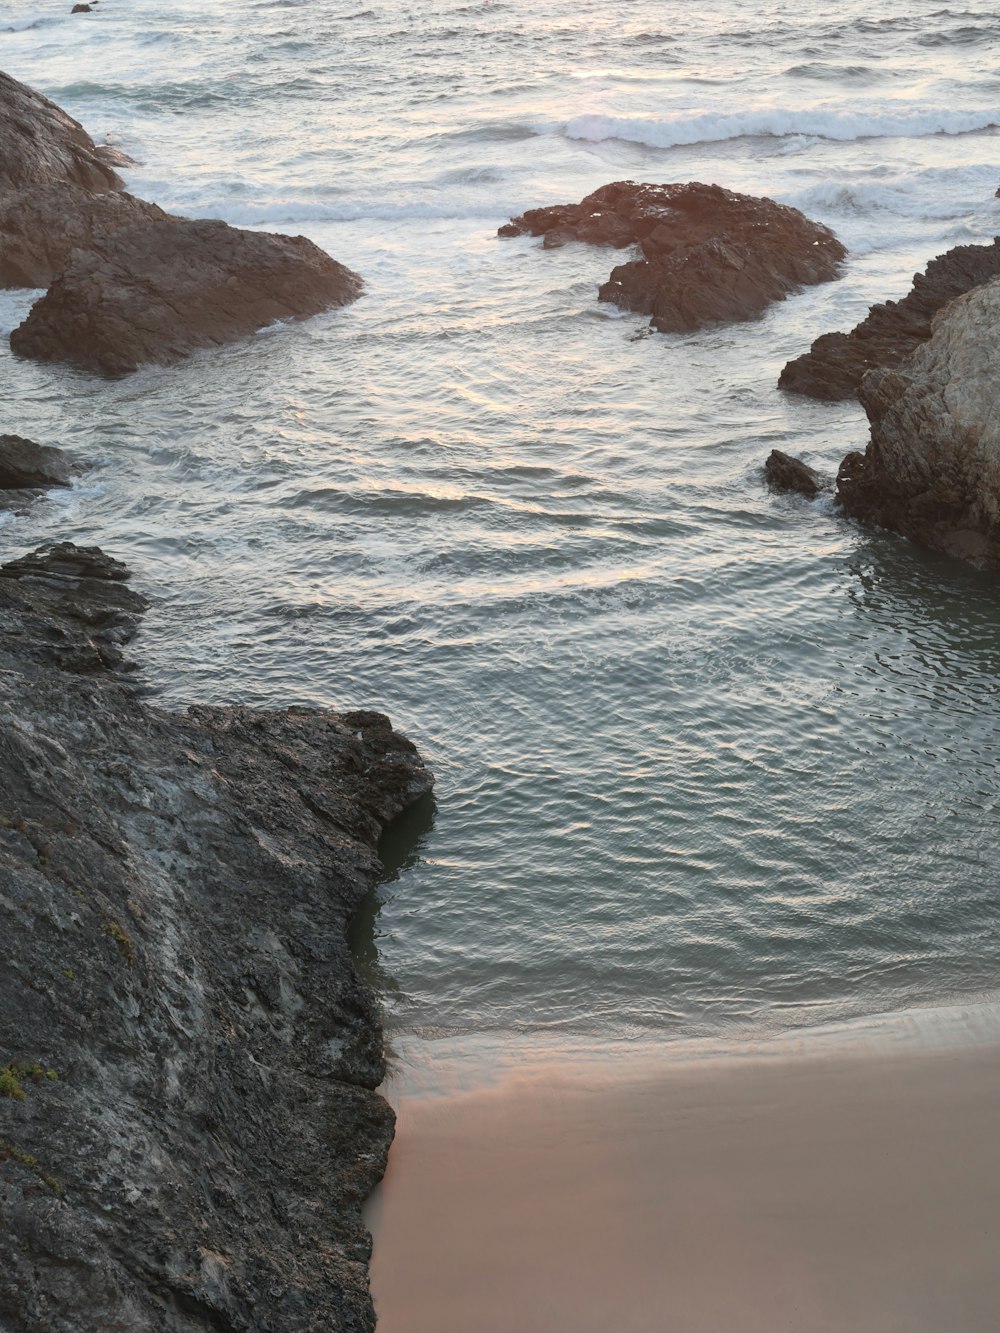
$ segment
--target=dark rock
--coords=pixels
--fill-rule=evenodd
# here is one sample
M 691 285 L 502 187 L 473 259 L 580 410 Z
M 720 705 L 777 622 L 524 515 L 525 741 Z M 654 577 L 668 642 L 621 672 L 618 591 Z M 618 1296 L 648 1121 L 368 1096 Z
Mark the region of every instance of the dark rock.
M 863 377 L 870 368 L 899 366 L 930 335 L 933 316 L 954 298 L 1000 275 L 1000 237 L 989 245 L 962 245 L 932 260 L 923 272 L 915 275 L 910 292 L 900 300 L 872 305 L 867 317 L 850 332 L 826 333 L 815 340 L 808 352 L 788 362 L 779 376 L 779 388 L 830 402 L 856 397 Z
M 956 298 L 934 318 L 932 333 L 899 367 L 874 369 L 863 378 L 859 396 L 870 420 L 871 436 L 867 451 L 847 454 L 838 474 L 838 499 L 845 513 L 891 528 L 919 543 L 986 569 L 1000 570 L 1000 419 L 997 386 L 1000 381 L 1000 278 Z
M 95 192 L 120 189 L 123 182 L 79 123 L 42 95 L 0 72 L 0 194 L 55 182 L 64 182 Z
M 17 435 L 0 435 L 0 489 L 13 490 L 25 488 L 44 488 L 70 485 L 73 476 L 81 470 L 80 466 L 72 461 L 58 448 L 40 445 Z
M 84 677 L 43 664 L 40 624 L 49 640 L 81 633 L 73 610 L 31 600 L 51 584 L 89 596 L 88 582 L 124 592 L 123 569 L 96 551 L 63 547 L 20 563 L 20 577 L 0 577 L 0 932 L 5 945 L 0 990 L 0 1327 L 21 1333 L 204 1333 L 208 1329 L 247 1333 L 371 1333 L 375 1323 L 366 1277 L 370 1242 L 359 1205 L 382 1174 L 393 1129 L 393 1112 L 375 1090 L 384 1073 L 379 1010 L 355 971 L 345 938 L 347 920 L 381 873 L 374 848 L 382 826 L 432 785 L 415 749 L 380 714 L 201 706 L 176 716 L 145 704 L 111 671 Z
M 91 674 L 129 667 L 122 650 L 135 634 L 148 600 L 125 585 L 130 575 L 126 567 L 96 547 L 79 547 L 69 541 L 43 547 L 28 555 L 0 566 L 0 610 L 3 616 L 0 646 L 13 642 L 20 654 L 37 663 L 81 674 Z
M 685 332 L 712 322 L 750 319 L 800 286 L 834 279 L 846 251 L 829 229 L 806 218 L 801 212 L 767 199 L 738 194 L 717 186 L 697 183 L 650 185 L 626 181 L 608 184 L 585 198 L 580 204 L 530 210 L 499 229 L 500 236 L 543 235 L 545 246 L 560 245 L 572 240 L 616 248 L 638 244 L 643 257 L 618 266 L 599 290 L 599 299 L 650 316 L 652 328 L 662 332 Z
M 55 182 L 0 195 L 0 287 L 47 287 L 66 265 L 74 249 L 89 250 L 96 248 L 115 231 L 147 221 L 170 221 L 169 216 L 160 208 L 122 191 L 96 194 L 67 182 Z
M 765 462 L 765 476 L 769 486 L 776 491 L 799 493 L 811 499 L 816 497 L 825 487 L 821 475 L 800 459 L 786 454 L 778 450 L 773 450 Z
M 84 13 L 94 12 L 90 4 L 78 3 L 71 8 L 71 14 Z
M 165 220 L 149 222 L 113 233 L 88 252 L 77 252 L 45 296 L 33 306 L 26 320 L 10 335 L 11 347 L 19 356 L 66 362 L 111 376 L 127 374 L 145 363 L 171 363 L 196 348 L 220 345 L 248 335 L 278 319 L 301 318 L 358 298 L 363 280 L 305 238 L 237 230 L 220 221 Z

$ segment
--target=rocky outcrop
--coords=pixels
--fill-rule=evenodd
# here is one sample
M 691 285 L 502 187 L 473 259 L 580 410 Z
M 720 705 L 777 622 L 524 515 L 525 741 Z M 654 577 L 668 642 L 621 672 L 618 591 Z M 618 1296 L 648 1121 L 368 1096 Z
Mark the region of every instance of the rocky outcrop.
M 123 191 L 94 194 L 79 186 L 63 182 L 54 182 L 44 185 L 0 194 L 0 287 L 47 287 L 65 267 L 74 249 L 95 250 L 115 231 L 147 221 L 170 221 L 169 216 L 160 208 Z
M 991 245 L 961 245 L 932 260 L 924 271 L 914 276 L 910 292 L 903 299 L 872 305 L 867 317 L 849 333 L 837 332 L 822 335 L 813 342 L 810 351 L 786 363 L 779 378 L 779 388 L 830 402 L 856 397 L 863 377 L 870 368 L 899 366 L 930 335 L 932 317 L 952 299 L 1000 275 L 1000 237 Z
M 63 181 L 93 193 L 121 189 L 123 184 L 112 165 L 113 154 L 97 146 L 79 123 L 42 95 L 0 71 L 0 196 L 8 192 Z
M 686 332 L 713 322 L 751 319 L 798 287 L 834 279 L 846 251 L 829 229 L 806 218 L 800 211 L 764 198 L 757 198 L 701 183 L 650 185 L 626 181 L 606 185 L 577 204 L 530 210 L 498 230 L 501 236 L 527 235 L 542 236 L 547 247 L 578 241 L 620 248 L 638 244 L 642 257 L 617 266 L 599 290 L 599 299 L 651 317 L 651 328 L 661 332 Z
M 769 486 L 775 491 L 799 493 L 813 500 L 824 488 L 823 477 L 800 459 L 778 450 L 773 450 L 765 462 L 765 477 Z
M 60 450 L 50 446 L 42 446 L 17 435 L 0 435 L 0 510 L 9 509 L 21 510 L 27 502 L 51 488 L 68 486 L 74 476 L 84 469 Z
M 87 252 L 78 252 L 10 338 L 12 348 L 19 356 L 65 362 L 110 376 L 125 375 L 146 363 L 172 363 L 197 348 L 220 345 L 244 337 L 277 320 L 300 318 L 355 300 L 361 292 L 362 279 L 305 238 L 237 230 L 220 221 L 165 220 L 149 222 L 113 233 Z
M 72 657 L 114 640 L 108 616 L 119 615 L 117 649 L 137 623 L 124 568 L 98 552 L 65 544 L 3 568 L 0 590 L 0 923 L 5 953 L 0 983 L 0 1327 L 13 1333 L 204 1333 L 208 1329 L 245 1333 L 362 1333 L 375 1327 L 366 1274 L 370 1245 L 359 1206 L 382 1172 L 393 1127 L 392 1111 L 375 1091 L 384 1070 L 378 1008 L 355 972 L 344 936 L 349 916 L 380 876 L 375 846 L 383 825 L 430 788 L 431 780 L 412 746 L 379 713 L 199 706 L 177 716 L 145 704 L 120 680 L 114 655 L 82 672 Z
M 842 464 L 838 480 L 838 498 L 845 513 L 891 528 L 928 547 L 963 558 L 982 568 L 1000 569 L 1000 415 L 997 411 L 997 386 L 1000 381 L 1000 279 L 961 295 L 935 317 L 931 336 L 899 368 L 871 370 L 863 379 L 859 395 L 871 423 L 871 440 L 865 453 L 850 453 Z

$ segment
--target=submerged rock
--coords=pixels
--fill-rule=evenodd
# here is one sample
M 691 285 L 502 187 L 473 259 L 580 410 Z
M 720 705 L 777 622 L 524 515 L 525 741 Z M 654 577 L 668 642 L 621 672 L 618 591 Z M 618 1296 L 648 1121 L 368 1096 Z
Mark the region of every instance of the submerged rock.
M 79 186 L 63 182 L 55 182 L 0 195 L 0 287 L 47 287 L 64 268 L 74 250 L 95 249 L 115 231 L 147 221 L 171 221 L 161 208 L 120 190 L 95 194 Z
M 238 230 L 222 222 L 166 219 L 124 229 L 102 239 L 89 252 L 77 252 L 44 297 L 33 306 L 26 320 L 10 335 L 11 348 L 20 356 L 65 362 L 111 376 L 125 375 L 146 363 L 171 363 L 197 348 L 220 345 L 248 335 L 277 320 L 300 318 L 355 300 L 362 290 L 362 279 L 305 238 Z
M 796 457 L 788 455 L 778 450 L 773 450 L 765 462 L 765 476 L 769 486 L 776 491 L 799 493 L 811 499 L 816 497 L 824 488 L 824 482 L 820 474 Z
M 995 280 L 955 299 L 933 319 L 932 335 L 899 368 L 870 370 L 861 383 L 860 397 L 871 424 L 871 439 L 865 454 L 855 452 L 844 458 L 838 478 L 838 500 L 846 513 L 893 529 L 924 545 L 967 560 L 981 568 L 1000 569 L 1000 414 L 997 410 L 997 387 L 1000 382 L 1000 280 Z
M 543 235 L 546 247 L 574 240 L 618 248 L 638 244 L 643 257 L 618 266 L 599 290 L 599 299 L 651 317 L 651 327 L 660 332 L 685 332 L 712 322 L 751 319 L 798 287 L 833 279 L 847 251 L 832 233 L 797 210 L 774 202 L 699 183 L 650 185 L 627 181 L 608 184 L 576 204 L 530 210 L 499 229 L 500 236 Z
M 382 1174 L 393 1129 L 393 1112 L 376 1091 L 384 1066 L 378 1006 L 356 974 L 344 933 L 350 916 L 380 875 L 375 846 L 383 825 L 430 788 L 431 779 L 412 746 L 378 713 L 297 708 L 267 713 L 247 707 L 198 707 L 178 716 L 142 703 L 109 666 L 84 676 L 62 669 L 51 645 L 97 639 L 107 599 L 129 595 L 126 569 L 97 550 L 67 543 L 7 565 L 0 580 L 0 927 L 5 947 L 0 979 L 0 1327 L 29 1333 L 118 1329 L 136 1333 L 202 1333 L 207 1330 L 370 1333 L 375 1323 L 366 1277 L 370 1245 L 359 1205 Z
M 0 194 L 55 182 L 65 182 L 89 191 L 118 190 L 123 183 L 108 160 L 110 154 L 96 145 L 80 124 L 46 97 L 0 71 Z
M 961 245 L 930 261 L 925 270 L 914 276 L 911 290 L 903 299 L 873 305 L 865 319 L 848 333 L 835 332 L 822 335 L 813 342 L 810 351 L 786 363 L 777 382 L 782 389 L 829 402 L 856 397 L 864 374 L 872 368 L 897 366 L 930 336 L 932 316 L 956 297 L 1000 275 L 1000 237 L 990 245 Z

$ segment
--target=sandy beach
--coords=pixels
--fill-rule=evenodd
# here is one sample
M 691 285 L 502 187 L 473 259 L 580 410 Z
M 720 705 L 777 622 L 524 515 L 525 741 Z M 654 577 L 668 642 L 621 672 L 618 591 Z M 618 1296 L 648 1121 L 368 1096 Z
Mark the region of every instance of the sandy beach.
M 535 1061 L 521 1073 L 506 1069 L 491 1086 L 441 1095 L 401 1095 L 402 1111 L 387 1178 L 368 1215 L 376 1236 L 372 1279 L 381 1333 L 596 1333 L 612 1329 L 625 1333 L 846 1333 L 993 1333 L 1000 1314 L 1000 1269 L 996 1261 L 1000 1206 L 1000 1044 L 921 1047 L 918 1042 L 830 1043 L 731 1058 L 628 1057 L 609 1062 Z

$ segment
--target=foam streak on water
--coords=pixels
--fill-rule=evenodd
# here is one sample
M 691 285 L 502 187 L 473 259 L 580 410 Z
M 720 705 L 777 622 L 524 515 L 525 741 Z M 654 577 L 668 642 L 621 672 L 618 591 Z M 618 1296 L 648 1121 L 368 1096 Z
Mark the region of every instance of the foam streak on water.
M 381 706 L 416 739 L 439 775 L 438 811 L 377 917 L 379 974 L 405 1032 L 746 1036 L 989 991 L 997 979 L 997 691 L 1000 620 L 993 581 L 837 519 L 828 504 L 770 497 L 759 468 L 773 446 L 801 454 L 827 472 L 867 435 L 861 410 L 782 397 L 774 387 L 780 366 L 822 330 L 853 325 L 873 299 L 902 295 L 914 270 L 951 244 L 991 239 L 996 226 L 999 18 L 983 3 L 954 9 L 908 0 L 883 19 L 856 1 L 808 7 L 720 0 L 665 15 L 661 4 L 436 0 L 404 6 L 333 0 L 137 1 L 70 18 L 65 0 L 0 4 L 0 63 L 141 160 L 129 185 L 171 209 L 305 233 L 368 279 L 357 306 L 115 384 L 5 356 L 6 428 L 76 450 L 97 465 L 81 488 L 0 529 L 5 555 L 57 536 L 100 543 L 127 560 L 156 599 L 138 649 L 165 704 L 215 699 Z M 635 338 L 644 323 L 596 304 L 608 253 L 495 239 L 495 227 L 524 206 L 567 200 L 624 175 L 653 181 L 703 179 L 792 202 L 833 227 L 852 250 L 842 281 L 792 297 L 755 323 L 682 337 Z M 3 331 L 23 318 L 32 294 L 0 297 Z

